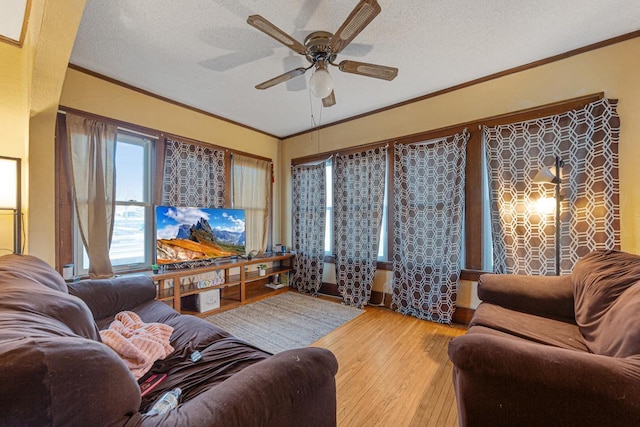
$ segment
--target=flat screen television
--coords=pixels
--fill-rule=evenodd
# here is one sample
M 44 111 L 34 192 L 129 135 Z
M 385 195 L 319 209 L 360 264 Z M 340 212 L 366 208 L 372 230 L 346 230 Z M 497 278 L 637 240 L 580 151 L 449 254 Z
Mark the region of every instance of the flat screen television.
M 166 264 L 185 263 L 227 257 L 231 257 L 245 254 L 246 231 L 244 210 L 237 209 L 185 207 L 156 206 L 156 264 Z

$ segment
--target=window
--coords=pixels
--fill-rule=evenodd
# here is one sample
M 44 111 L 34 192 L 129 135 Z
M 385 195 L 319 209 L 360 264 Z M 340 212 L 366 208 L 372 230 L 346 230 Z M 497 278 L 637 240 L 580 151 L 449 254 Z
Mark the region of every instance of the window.
M 483 177 L 482 182 L 482 201 L 483 205 L 482 216 L 482 233 L 486 238 L 482 239 L 482 253 L 484 254 L 482 266 L 482 271 L 493 271 L 493 248 L 491 236 L 491 217 L 490 213 L 491 209 L 490 204 L 489 181 L 487 169 L 485 145 L 485 137 L 483 133 L 482 148 L 482 161 L 480 165 Z
M 325 243 L 325 256 L 333 256 L 333 185 L 332 164 L 330 159 L 326 163 L 326 208 Z M 385 179 L 385 187 L 383 212 L 378 251 L 378 261 L 386 261 L 389 259 L 388 248 L 388 198 L 389 192 L 388 183 L 388 179 Z M 387 177 L 389 172 L 388 163 L 387 168 L 385 173 Z
M 246 237 L 246 247 L 247 253 L 255 252 L 262 253 L 269 247 L 271 196 L 271 184 L 272 166 L 270 161 L 234 154 L 232 158 L 232 207 L 239 209 L 244 209 L 247 228 Z
M 332 179 L 333 179 L 332 172 L 332 164 L 330 159 L 326 163 L 326 211 L 325 234 L 325 256 L 333 256 L 333 236 L 332 232 L 333 228 L 333 202 Z
M 564 113 L 571 110 L 580 109 L 603 98 L 604 94 L 594 94 L 498 116 L 490 117 L 467 123 L 405 136 L 399 137 L 392 142 L 380 141 L 365 145 L 369 148 L 382 143 L 410 143 L 440 138 L 444 136 L 459 132 L 466 128 L 470 134 L 466 157 L 465 199 L 465 228 L 463 237 L 464 251 L 463 267 L 465 280 L 477 280 L 482 272 L 493 271 L 494 259 L 491 223 L 489 179 L 487 169 L 487 161 L 485 157 L 483 126 L 492 126 L 516 123 Z M 393 200 L 393 188 L 389 188 L 389 175 L 393 175 L 393 156 L 390 155 L 387 171 L 383 217 L 378 258 L 379 263 L 386 260 L 387 268 L 391 268 L 392 263 L 388 261 L 392 256 L 393 245 L 393 236 L 389 236 L 389 227 L 393 226 L 393 218 L 388 217 L 393 211 L 393 207 L 389 205 L 388 197 Z M 332 174 L 331 164 L 327 162 L 327 190 L 325 250 L 326 257 L 333 255 L 332 220 L 333 207 L 331 178 Z M 293 164 L 315 161 L 331 154 L 330 152 L 324 152 L 291 160 Z
M 378 257 L 378 261 L 389 261 L 389 255 L 388 250 L 389 246 L 388 241 L 388 209 L 389 187 L 389 182 L 388 178 L 389 172 L 389 162 L 387 162 L 385 174 L 385 185 L 383 207 L 383 212 L 382 219 L 379 242 Z
M 148 269 L 155 260 L 155 250 L 156 238 L 154 230 L 155 204 L 166 204 L 181 206 L 198 206 L 204 204 L 189 202 L 201 196 L 208 198 L 205 205 L 210 203 L 229 207 L 233 203 L 251 213 L 255 222 L 262 224 L 263 233 L 269 246 L 272 227 L 271 203 L 272 195 L 272 160 L 194 140 L 190 140 L 176 135 L 165 134 L 161 131 L 71 109 L 58 112 L 55 143 L 56 166 L 62 173 L 56 174 L 56 266 L 60 272 L 64 264 L 75 263 L 75 275 L 84 276 L 88 274 L 89 263 L 77 222 L 73 196 L 67 122 L 67 114 L 73 114 L 117 126 L 115 169 L 115 205 L 113 232 L 109 256 L 114 271 L 118 273 Z M 187 145 L 186 150 L 191 151 L 191 146 L 204 148 L 216 154 L 209 160 L 216 163 L 210 168 L 216 172 L 206 179 L 207 183 L 216 182 L 205 196 L 185 191 L 178 185 L 176 201 L 164 202 L 159 197 L 167 198 L 167 188 L 160 171 L 164 170 L 170 146 L 176 152 L 176 146 Z M 242 196 L 248 194 L 242 188 L 252 188 L 252 195 L 247 202 L 231 192 L 234 181 Z M 233 155 L 237 166 L 241 163 L 248 167 L 240 168 L 240 176 L 229 166 Z M 263 198 L 265 193 L 269 197 L 262 207 L 251 198 Z M 256 191 L 258 187 L 265 189 L 259 195 Z M 192 171 L 192 167 L 185 162 L 184 167 Z M 252 226 L 254 233 L 258 227 Z
M 152 263 L 153 249 L 153 203 L 151 199 L 152 189 L 152 171 L 151 157 L 152 141 L 142 136 L 123 132 L 118 132 L 116 147 L 116 202 L 112 240 L 109 253 L 111 262 L 116 272 L 141 267 L 148 266 Z M 84 274 L 88 273 L 89 261 L 76 223 L 74 227 L 76 250 L 74 251 L 77 274 Z

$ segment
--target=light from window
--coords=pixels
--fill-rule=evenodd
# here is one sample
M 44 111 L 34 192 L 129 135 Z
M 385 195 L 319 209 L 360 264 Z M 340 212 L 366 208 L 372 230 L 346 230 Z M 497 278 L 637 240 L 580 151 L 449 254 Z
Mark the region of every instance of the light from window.
M 482 191 L 483 201 L 485 209 L 482 211 L 484 212 L 482 225 L 484 238 L 483 237 L 482 253 L 484 254 L 483 259 L 483 271 L 493 271 L 493 247 L 492 240 L 491 217 L 491 210 L 488 172 L 486 159 L 485 140 L 486 137 L 483 131 L 482 169 L 483 178 L 484 176 Z
M 254 251 L 265 251 L 271 244 L 271 233 L 270 218 L 268 225 L 266 220 L 269 216 L 271 184 L 272 167 L 270 162 L 255 159 L 235 154 L 232 158 L 232 207 L 236 209 L 244 209 L 246 223 L 251 225 L 247 228 L 245 239 L 247 253 Z
M 115 164 L 116 174 L 116 204 L 114 218 L 112 241 L 109 252 L 112 265 L 116 271 L 151 265 L 152 256 L 153 212 L 151 200 L 151 141 L 143 137 L 126 133 L 118 133 Z M 76 236 L 76 254 L 81 255 L 81 259 L 75 259 L 79 274 L 87 273 L 89 265 L 89 261 L 76 224 L 75 230 Z
M 385 185 L 383 207 L 383 211 L 381 227 L 379 239 L 379 244 L 378 255 L 377 257 L 378 261 L 386 261 L 389 259 L 388 254 L 388 229 L 387 225 L 388 217 L 388 179 L 387 179 L 389 171 L 388 170 L 388 161 L 387 163 L 385 174 Z
M 330 160 L 326 162 L 326 212 L 325 235 L 325 242 L 324 246 L 325 250 L 325 256 L 332 256 L 332 235 L 333 225 L 332 227 L 333 219 L 333 209 L 332 204 L 333 200 L 332 179 L 332 164 Z
M 148 183 L 149 170 L 148 163 L 150 146 L 149 141 L 128 135 L 119 135 L 116 152 L 116 204 L 113 235 L 110 250 L 110 257 L 113 267 L 134 264 L 144 264 L 147 259 L 147 233 L 147 227 L 149 215 L 149 192 Z

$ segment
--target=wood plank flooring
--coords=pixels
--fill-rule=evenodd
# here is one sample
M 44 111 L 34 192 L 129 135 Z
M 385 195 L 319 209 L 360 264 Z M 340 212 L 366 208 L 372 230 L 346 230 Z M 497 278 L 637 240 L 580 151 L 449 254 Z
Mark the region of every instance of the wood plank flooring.
M 338 358 L 339 368 L 336 376 L 337 392 L 337 409 L 338 427 L 363 426 L 457 426 L 457 411 L 451 376 L 451 364 L 448 359 L 447 350 L 449 339 L 466 333 L 466 328 L 458 325 L 450 326 L 433 323 L 402 315 L 385 308 L 367 307 L 365 313 L 335 330 L 311 345 L 330 349 Z

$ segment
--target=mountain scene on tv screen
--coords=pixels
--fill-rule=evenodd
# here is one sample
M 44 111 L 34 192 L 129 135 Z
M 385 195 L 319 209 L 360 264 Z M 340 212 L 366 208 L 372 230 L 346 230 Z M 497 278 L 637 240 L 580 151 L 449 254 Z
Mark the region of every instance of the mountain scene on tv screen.
M 156 211 L 157 233 L 157 263 L 162 264 L 234 256 L 244 254 L 246 237 L 244 211 L 235 209 L 184 208 L 157 206 Z

